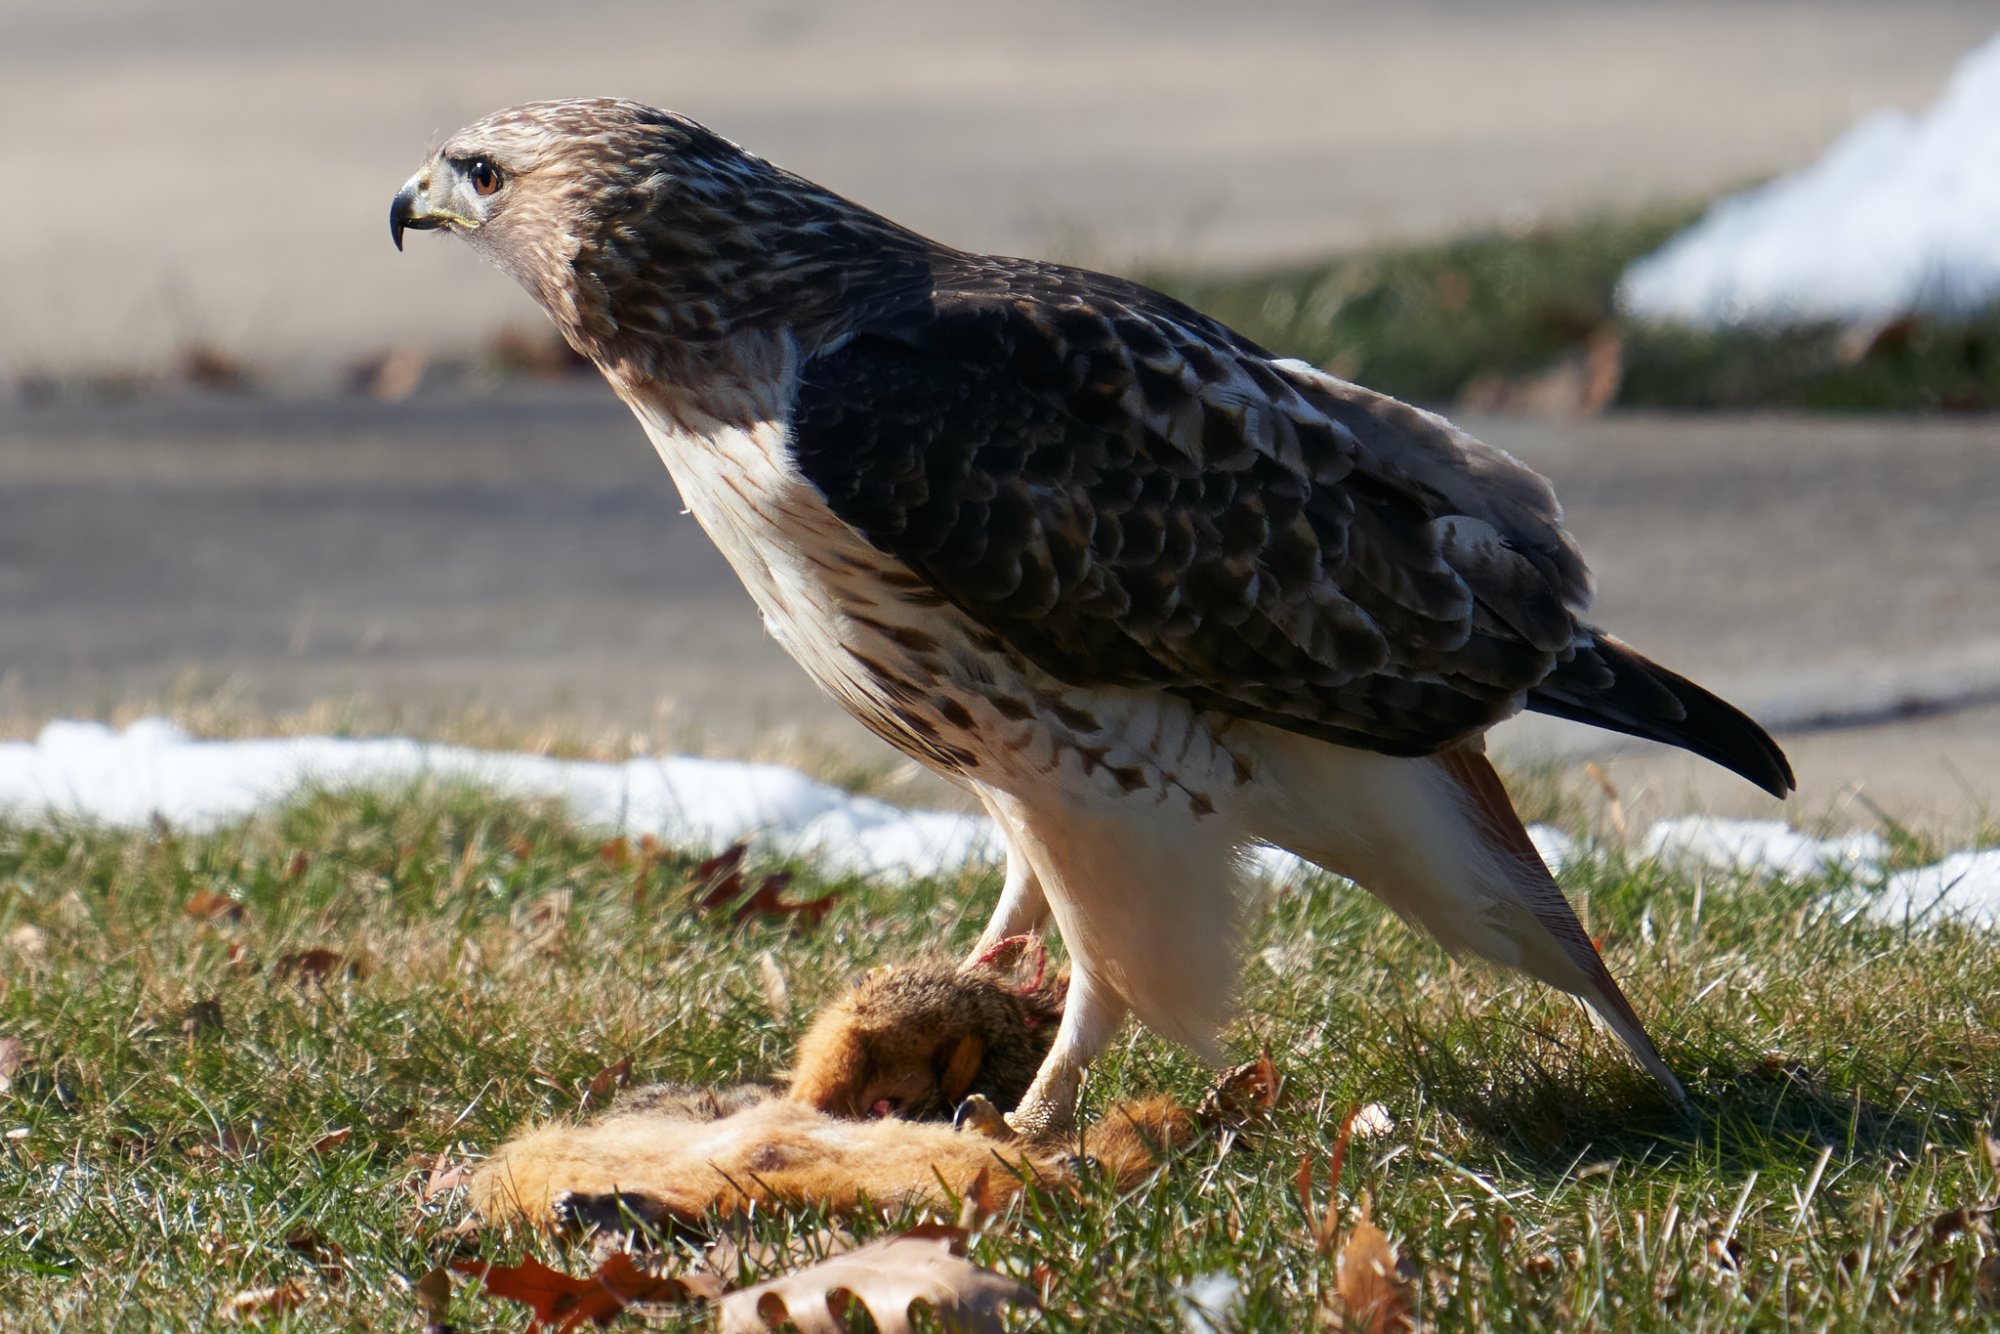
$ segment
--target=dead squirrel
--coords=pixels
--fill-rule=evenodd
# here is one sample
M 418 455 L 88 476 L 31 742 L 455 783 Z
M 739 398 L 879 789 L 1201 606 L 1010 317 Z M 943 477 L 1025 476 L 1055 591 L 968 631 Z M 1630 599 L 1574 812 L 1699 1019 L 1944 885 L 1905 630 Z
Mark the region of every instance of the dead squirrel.
M 907 1120 L 946 1119 L 969 1094 L 982 1094 L 1002 1110 L 1018 1104 L 1048 1051 L 1061 1015 L 1066 978 L 1046 979 L 1046 961 L 1037 942 L 1029 946 L 1036 966 L 1031 980 L 1018 984 L 999 963 L 999 948 L 968 969 L 935 963 L 879 970 L 821 1011 L 799 1042 L 788 1098 L 832 1115 L 850 1118 L 893 1116 Z

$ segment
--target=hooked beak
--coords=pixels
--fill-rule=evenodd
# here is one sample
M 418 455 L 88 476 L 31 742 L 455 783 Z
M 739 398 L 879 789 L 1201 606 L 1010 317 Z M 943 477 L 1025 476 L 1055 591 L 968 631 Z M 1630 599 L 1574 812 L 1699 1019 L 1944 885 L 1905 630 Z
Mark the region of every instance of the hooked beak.
M 418 178 L 411 178 L 393 199 L 390 216 L 390 227 L 392 238 L 399 252 L 403 249 L 403 234 L 405 230 L 430 230 L 440 228 L 442 220 L 428 212 L 424 197 L 425 192 L 420 186 Z

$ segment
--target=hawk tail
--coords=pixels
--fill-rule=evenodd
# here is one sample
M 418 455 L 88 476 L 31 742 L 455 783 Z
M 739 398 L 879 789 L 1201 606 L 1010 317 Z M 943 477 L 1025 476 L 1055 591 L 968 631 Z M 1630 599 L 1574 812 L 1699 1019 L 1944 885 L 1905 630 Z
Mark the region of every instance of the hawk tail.
M 1584 1000 L 1648 1072 L 1683 1102 L 1686 1092 L 1653 1043 L 1533 844 L 1496 772 L 1476 741 L 1422 758 L 1396 758 L 1334 745 L 1274 728 L 1253 726 L 1239 735 L 1258 744 L 1251 753 L 1268 803 L 1251 813 L 1250 833 L 1358 883 L 1413 925 L 1426 930 L 1453 954 L 1471 954 L 1517 969 Z
M 1593 633 L 1592 640 L 1527 695 L 1530 710 L 1682 748 L 1723 766 L 1781 799 L 1796 788 L 1795 777 L 1785 754 L 1764 729 L 1744 713 L 1698 685 L 1652 661 L 1607 634 Z
M 1440 753 L 1438 761 L 1458 786 L 1489 849 L 1506 865 L 1522 902 L 1556 944 L 1573 970 L 1567 978 L 1544 974 L 1544 979 L 1581 998 L 1649 1073 L 1683 1104 L 1689 1101 L 1687 1091 L 1658 1050 L 1536 849 L 1496 771 L 1481 750 L 1467 746 Z

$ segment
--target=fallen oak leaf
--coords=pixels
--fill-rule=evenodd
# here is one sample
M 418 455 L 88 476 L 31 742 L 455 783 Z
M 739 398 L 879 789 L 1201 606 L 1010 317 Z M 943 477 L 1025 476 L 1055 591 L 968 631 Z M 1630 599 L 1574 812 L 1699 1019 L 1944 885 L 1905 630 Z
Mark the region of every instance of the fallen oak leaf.
M 1406 1261 L 1400 1258 L 1385 1233 L 1371 1221 L 1369 1200 L 1364 1196 L 1356 1222 L 1336 1262 L 1336 1285 L 1343 1311 L 1344 1327 L 1361 1329 L 1368 1334 L 1403 1334 L 1416 1328 L 1410 1300 L 1414 1276 Z
M 602 1068 L 592 1077 L 585 1088 L 581 1103 L 585 1107 L 604 1102 L 615 1089 L 627 1087 L 631 1081 L 632 1064 L 630 1056 L 626 1056 L 613 1064 Z
M 420 1188 L 420 1197 L 426 1203 L 441 1194 L 467 1186 L 471 1178 L 471 1169 L 463 1163 L 453 1163 L 445 1152 L 440 1152 L 430 1166 Z
M 305 1284 L 301 1278 L 293 1278 L 272 1286 L 249 1289 L 238 1292 L 224 1304 L 222 1310 L 225 1317 L 234 1320 L 241 1320 L 250 1316 L 289 1311 L 302 1304 L 308 1295 Z
M 182 905 L 182 911 L 189 917 L 240 923 L 246 919 L 247 911 L 243 904 L 229 895 L 206 889 L 196 890 Z
M 12 1036 L 0 1036 L 0 1095 L 10 1092 L 14 1078 L 30 1061 L 23 1039 Z
M 790 885 L 793 876 L 788 872 L 779 872 L 765 877 L 755 892 L 736 907 L 732 915 L 734 921 L 740 924 L 754 916 L 805 922 L 816 927 L 838 902 L 841 894 L 837 891 L 830 892 L 816 899 L 801 902 L 785 901 L 781 892 Z
M 474 1260 L 452 1260 L 450 1269 L 480 1278 L 488 1294 L 526 1304 L 534 1312 L 533 1328 L 570 1331 L 587 1321 L 603 1326 L 629 1306 L 640 1303 L 658 1303 L 713 1299 L 721 1293 L 720 1281 L 703 1272 L 679 1276 L 648 1274 L 635 1265 L 629 1252 L 616 1252 L 589 1276 L 574 1277 L 546 1266 L 529 1255 L 518 1266 L 502 1266 Z
M 843 1334 L 848 1303 L 856 1299 L 866 1307 L 882 1334 L 905 1334 L 912 1329 L 908 1309 L 920 1301 L 932 1306 L 945 1329 L 973 1334 L 1000 1334 L 1002 1309 L 1014 1305 L 1040 1307 L 1034 1289 L 962 1258 L 964 1231 L 954 1227 L 927 1225 L 832 1258 L 785 1276 L 729 1294 L 721 1303 L 721 1334 L 759 1334 L 788 1319 L 804 1334 Z
M 760 985 L 768 1005 L 774 1017 L 782 1021 L 789 1019 L 791 1014 L 791 1005 L 788 983 L 781 965 L 768 949 L 759 954 L 757 961 Z
M 331 1285 L 337 1285 L 345 1280 L 346 1275 L 345 1250 L 315 1230 L 308 1228 L 298 1228 L 284 1238 L 286 1248 L 300 1255 L 314 1265 L 322 1280 Z
M 281 955 L 275 965 L 276 974 L 282 978 L 291 978 L 303 984 L 324 984 L 337 974 L 348 979 L 355 979 L 365 976 L 366 968 L 362 963 L 339 952 L 321 947 L 316 947 Z
M 742 864 L 748 853 L 748 844 L 737 843 L 698 864 L 686 888 L 693 898 L 696 910 L 700 912 L 712 911 L 737 898 L 743 891 Z
M 419 1309 L 424 1318 L 426 1334 L 431 1334 L 451 1328 L 447 1323 L 453 1287 L 450 1271 L 442 1268 L 433 1268 L 425 1273 L 413 1286 Z
M 1267 1048 L 1255 1059 L 1237 1066 L 1226 1072 L 1203 1098 L 1196 1111 L 1197 1119 L 1210 1126 L 1221 1125 L 1237 1127 L 1274 1109 L 1279 1097 L 1281 1081 Z

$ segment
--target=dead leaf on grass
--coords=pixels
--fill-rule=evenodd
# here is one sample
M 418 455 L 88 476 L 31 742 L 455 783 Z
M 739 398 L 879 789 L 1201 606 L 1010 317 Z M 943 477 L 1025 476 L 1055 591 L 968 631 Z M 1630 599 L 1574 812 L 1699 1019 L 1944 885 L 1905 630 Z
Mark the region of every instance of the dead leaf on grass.
M 261 1151 L 262 1143 L 254 1128 L 244 1129 L 226 1127 L 213 1136 L 191 1141 L 177 1141 L 174 1146 L 183 1158 L 195 1160 L 226 1158 L 238 1159 L 252 1157 Z
M 32 924 L 21 924 L 9 932 L 7 938 L 8 945 L 12 952 L 28 963 L 38 963 L 46 958 L 48 947 L 47 933 L 39 927 Z
M 580 1104 L 585 1107 L 601 1104 L 608 1100 L 615 1090 L 629 1086 L 631 1080 L 632 1064 L 630 1056 L 625 1056 L 615 1063 L 598 1070 L 586 1086 Z
M 198 890 L 184 902 L 182 909 L 187 916 L 212 921 L 220 921 L 237 924 L 245 920 L 247 911 L 244 905 L 229 895 L 206 889 Z
M 12 1036 L 0 1036 L 0 1095 L 11 1092 L 13 1079 L 30 1061 L 23 1039 Z
M 298 1278 L 292 1278 L 276 1285 L 243 1290 L 230 1298 L 223 1306 L 224 1317 L 234 1320 L 241 1320 L 253 1316 L 288 1311 L 296 1308 L 305 1301 L 307 1294 L 305 1280 Z
M 836 891 L 808 901 L 786 901 L 781 892 L 789 886 L 793 876 L 788 872 L 779 872 L 765 877 L 753 894 L 738 905 L 732 915 L 735 922 L 742 923 L 753 917 L 759 917 L 817 926 L 838 902 L 840 894 Z
M 1400 1258 L 1385 1233 L 1371 1222 L 1369 1201 L 1364 1197 L 1356 1223 L 1340 1252 L 1336 1269 L 1336 1285 L 1346 1328 L 1363 1330 L 1370 1334 L 1402 1334 L 1415 1328 L 1412 1300 L 1415 1273 L 1406 1259 Z
M 430 1164 L 419 1188 L 421 1200 L 427 1202 L 444 1193 L 467 1186 L 471 1178 L 471 1168 L 465 1164 L 453 1162 L 446 1153 L 440 1152 Z
M 974 1334 L 999 1334 L 1003 1309 L 1014 1305 L 1040 1306 L 1032 1288 L 962 1258 L 965 1233 L 956 1227 L 928 1225 L 824 1261 L 797 1272 L 731 1294 L 721 1302 L 721 1334 L 760 1334 L 788 1319 L 804 1334 L 841 1334 L 847 1327 L 846 1312 L 856 1299 L 869 1311 L 882 1334 L 908 1334 L 910 1306 L 921 1301 L 931 1306 L 946 1329 Z
M 353 1135 L 352 1127 L 342 1127 L 319 1137 L 310 1145 L 310 1151 L 315 1154 L 324 1154 L 346 1143 Z
M 1281 1081 L 1267 1048 L 1255 1059 L 1228 1070 L 1204 1097 L 1197 1109 L 1197 1118 L 1208 1125 L 1239 1126 L 1274 1109 L 1280 1093 Z
M 294 979 L 301 983 L 323 985 L 337 977 L 353 980 L 366 976 L 366 966 L 359 960 L 330 949 L 316 947 L 283 955 L 276 961 L 275 970 L 279 977 Z
M 453 1260 L 450 1269 L 480 1278 L 489 1294 L 525 1304 L 534 1312 L 533 1328 L 568 1332 L 587 1321 L 603 1326 L 629 1306 L 645 1303 L 665 1303 L 713 1299 L 721 1293 L 721 1283 L 709 1274 L 657 1275 L 643 1271 L 628 1252 L 615 1252 L 589 1276 L 573 1277 L 526 1256 L 518 1266 L 500 1266 L 474 1260 Z
M 346 1274 L 344 1249 L 315 1230 L 307 1228 L 299 1228 L 287 1235 L 284 1244 L 290 1250 L 300 1255 L 314 1265 L 322 1280 L 331 1285 L 337 1285 L 344 1281 Z
M 436 1334 L 450 1328 L 447 1323 L 453 1288 L 451 1273 L 448 1269 L 434 1268 L 425 1273 L 413 1286 L 419 1309 L 424 1318 L 426 1334 Z
M 188 1038 L 190 1045 L 198 1039 L 221 1037 L 225 1030 L 225 1016 L 219 1001 L 210 998 L 196 1001 L 184 1012 L 180 1025 L 181 1032 Z
M 774 1017 L 781 1021 L 788 1020 L 791 1015 L 791 1008 L 788 983 L 781 965 L 769 949 L 760 953 L 757 961 L 760 985 L 770 1010 Z
M 741 842 L 700 863 L 686 888 L 698 913 L 711 913 L 730 907 L 732 921 L 740 924 L 754 917 L 782 919 L 816 926 L 839 900 L 838 892 L 829 893 L 818 899 L 801 902 L 787 902 L 782 896 L 793 880 L 792 873 L 781 871 L 764 876 L 753 891 L 747 891 L 748 881 L 742 869 L 749 847 Z
M 573 896 L 571 889 L 565 886 L 556 888 L 516 906 L 512 914 L 512 926 L 528 948 L 540 953 L 552 953 L 558 951 L 566 937 Z
M 990 1167 L 982 1167 L 961 1198 L 957 1226 L 967 1233 L 979 1230 L 995 1217 L 1004 1205 L 1004 1201 L 995 1191 L 992 1184 Z

